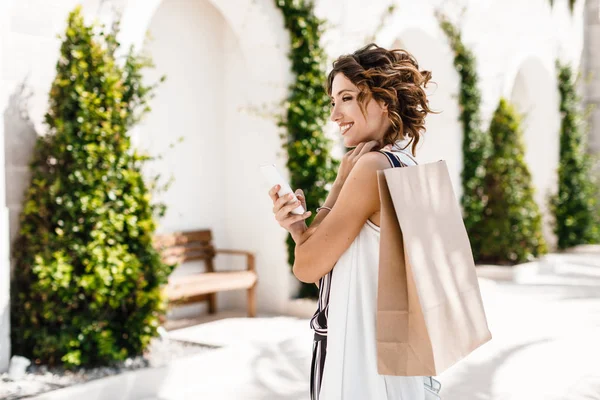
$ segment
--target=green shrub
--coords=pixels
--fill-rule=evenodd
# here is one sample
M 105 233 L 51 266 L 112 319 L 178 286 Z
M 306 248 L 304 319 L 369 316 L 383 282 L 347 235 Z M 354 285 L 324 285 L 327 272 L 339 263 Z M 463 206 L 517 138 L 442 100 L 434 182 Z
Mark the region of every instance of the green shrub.
M 524 158 L 525 154 L 522 131 L 520 125 L 520 118 L 514 109 L 505 99 L 501 99 L 490 124 L 490 135 L 492 142 L 492 153 L 486 163 L 485 189 L 489 196 L 484 215 L 481 260 L 485 262 L 502 263 L 517 263 L 530 260 L 547 252 L 546 245 L 542 235 L 542 222 L 540 210 L 534 198 L 531 176 Z
M 308 210 L 314 212 L 307 222 L 311 222 L 316 215 L 314 210 L 326 200 L 328 192 L 328 185 L 335 180 L 339 162 L 331 156 L 332 141 L 325 136 L 323 130 L 328 118 L 330 100 L 325 90 L 326 76 L 326 55 L 320 44 L 320 38 L 323 32 L 323 22 L 314 15 L 314 3 L 309 0 L 275 0 L 276 4 L 282 12 L 285 25 L 290 35 L 291 47 L 290 58 L 295 79 L 290 88 L 290 94 L 286 103 L 286 114 L 281 119 L 278 125 L 286 129 L 286 133 L 282 135 L 284 148 L 288 154 L 287 167 L 290 173 L 290 186 L 295 189 L 301 188 L 305 191 Z M 302 283 L 299 297 L 318 297 L 318 290 L 314 284 Z M 290 234 L 287 239 L 288 253 L 288 262 L 293 266 L 295 244 Z
M 560 92 L 561 131 L 560 138 L 560 160 L 558 172 L 558 194 L 553 198 L 551 206 L 555 221 L 555 232 L 558 238 L 558 248 L 563 249 L 582 244 L 600 243 L 600 230 L 599 195 L 598 183 L 592 171 L 592 159 L 586 152 L 586 138 L 582 113 L 580 109 L 581 100 L 576 91 L 576 85 L 571 67 L 557 62 L 559 92 Z
M 165 305 L 160 290 L 172 269 L 162 263 L 152 244 L 157 206 L 151 204 L 151 196 L 142 176 L 141 166 L 148 158 L 133 151 L 128 131 L 149 109 L 147 103 L 155 87 L 142 84 L 141 70 L 151 64 L 130 51 L 121 61 L 116 58 L 118 22 L 109 33 L 85 24 L 79 7 L 69 15 L 56 69 L 57 73 L 51 89 L 46 121 L 49 128 L 48 134 L 37 141 L 31 166 L 32 178 L 26 194 L 20 221 L 22 229 L 13 249 L 16 262 L 11 292 L 11 332 L 13 352 L 34 359 L 36 363 L 63 364 L 67 367 L 104 364 L 141 354 L 156 332 Z
M 472 51 L 463 43 L 460 31 L 442 14 L 438 12 L 437 17 L 441 28 L 449 39 L 449 43 L 454 53 L 454 65 L 460 77 L 460 90 L 459 94 L 460 118 L 463 129 L 463 140 L 462 144 L 463 156 L 463 169 L 461 174 L 463 193 L 461 201 L 465 226 L 468 232 L 474 257 L 477 262 L 480 258 L 485 234 L 484 210 L 487 204 L 484 181 L 486 174 L 486 160 L 489 156 L 491 148 L 489 134 L 483 130 L 480 113 L 481 95 L 478 85 L 478 77 L 475 57 Z

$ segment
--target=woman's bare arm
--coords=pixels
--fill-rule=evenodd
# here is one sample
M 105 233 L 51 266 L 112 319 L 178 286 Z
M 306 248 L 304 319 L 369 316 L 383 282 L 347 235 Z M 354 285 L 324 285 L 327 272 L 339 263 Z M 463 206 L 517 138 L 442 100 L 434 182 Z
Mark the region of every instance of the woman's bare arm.
M 331 212 L 322 211 L 328 215 L 322 218 L 317 225 L 313 224 L 297 238 L 295 252 L 294 273 L 299 280 L 309 283 L 315 282 L 328 273 L 356 237 L 369 217 L 380 209 L 377 171 L 389 167 L 389 162 L 383 154 L 376 152 L 372 152 L 362 156 L 355 165 L 341 189 Z

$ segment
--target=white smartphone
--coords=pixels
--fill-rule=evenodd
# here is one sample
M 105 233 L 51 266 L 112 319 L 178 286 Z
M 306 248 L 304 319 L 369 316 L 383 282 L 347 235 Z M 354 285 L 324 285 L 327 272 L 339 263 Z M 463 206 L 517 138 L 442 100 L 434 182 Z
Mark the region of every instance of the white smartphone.
M 274 164 L 265 164 L 260 166 L 260 169 L 271 189 L 275 185 L 280 185 L 280 189 L 277 194 L 281 197 L 289 193 L 293 193 L 293 199 L 289 203 L 297 201 L 297 198 L 293 192 L 289 184 L 283 177 L 279 172 Z M 292 211 L 293 214 L 300 215 L 304 214 L 305 211 L 301 204 L 300 205 L 293 210 Z

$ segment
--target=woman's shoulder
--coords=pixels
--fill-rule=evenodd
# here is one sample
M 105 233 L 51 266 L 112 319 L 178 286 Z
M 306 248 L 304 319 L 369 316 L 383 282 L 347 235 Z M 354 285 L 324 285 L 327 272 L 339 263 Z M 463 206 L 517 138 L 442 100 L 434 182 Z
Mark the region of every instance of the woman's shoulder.
M 372 151 L 362 156 L 361 159 L 364 159 L 361 164 L 363 164 L 362 168 L 365 168 L 375 170 L 387 169 L 392 167 L 391 161 L 389 159 L 386 155 L 379 151 Z M 408 152 L 404 150 L 397 150 L 395 149 L 386 153 L 391 153 L 398 157 L 404 164 L 409 165 L 417 165 L 417 162 L 414 156 Z
M 387 156 L 379 151 L 372 151 L 368 153 L 361 156 L 357 165 L 360 164 L 362 169 L 367 169 L 377 171 L 382 169 L 386 169 L 391 167 L 390 161 Z

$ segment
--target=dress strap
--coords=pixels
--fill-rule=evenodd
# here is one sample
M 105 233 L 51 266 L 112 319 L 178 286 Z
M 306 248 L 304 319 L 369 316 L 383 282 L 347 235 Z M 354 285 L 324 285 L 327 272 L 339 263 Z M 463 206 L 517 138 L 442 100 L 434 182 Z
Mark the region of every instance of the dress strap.
M 381 153 L 385 155 L 388 159 L 390 163 L 393 168 L 400 167 L 404 167 L 407 165 L 406 164 L 402 162 L 398 156 L 391 152 L 388 152 L 380 150 Z

